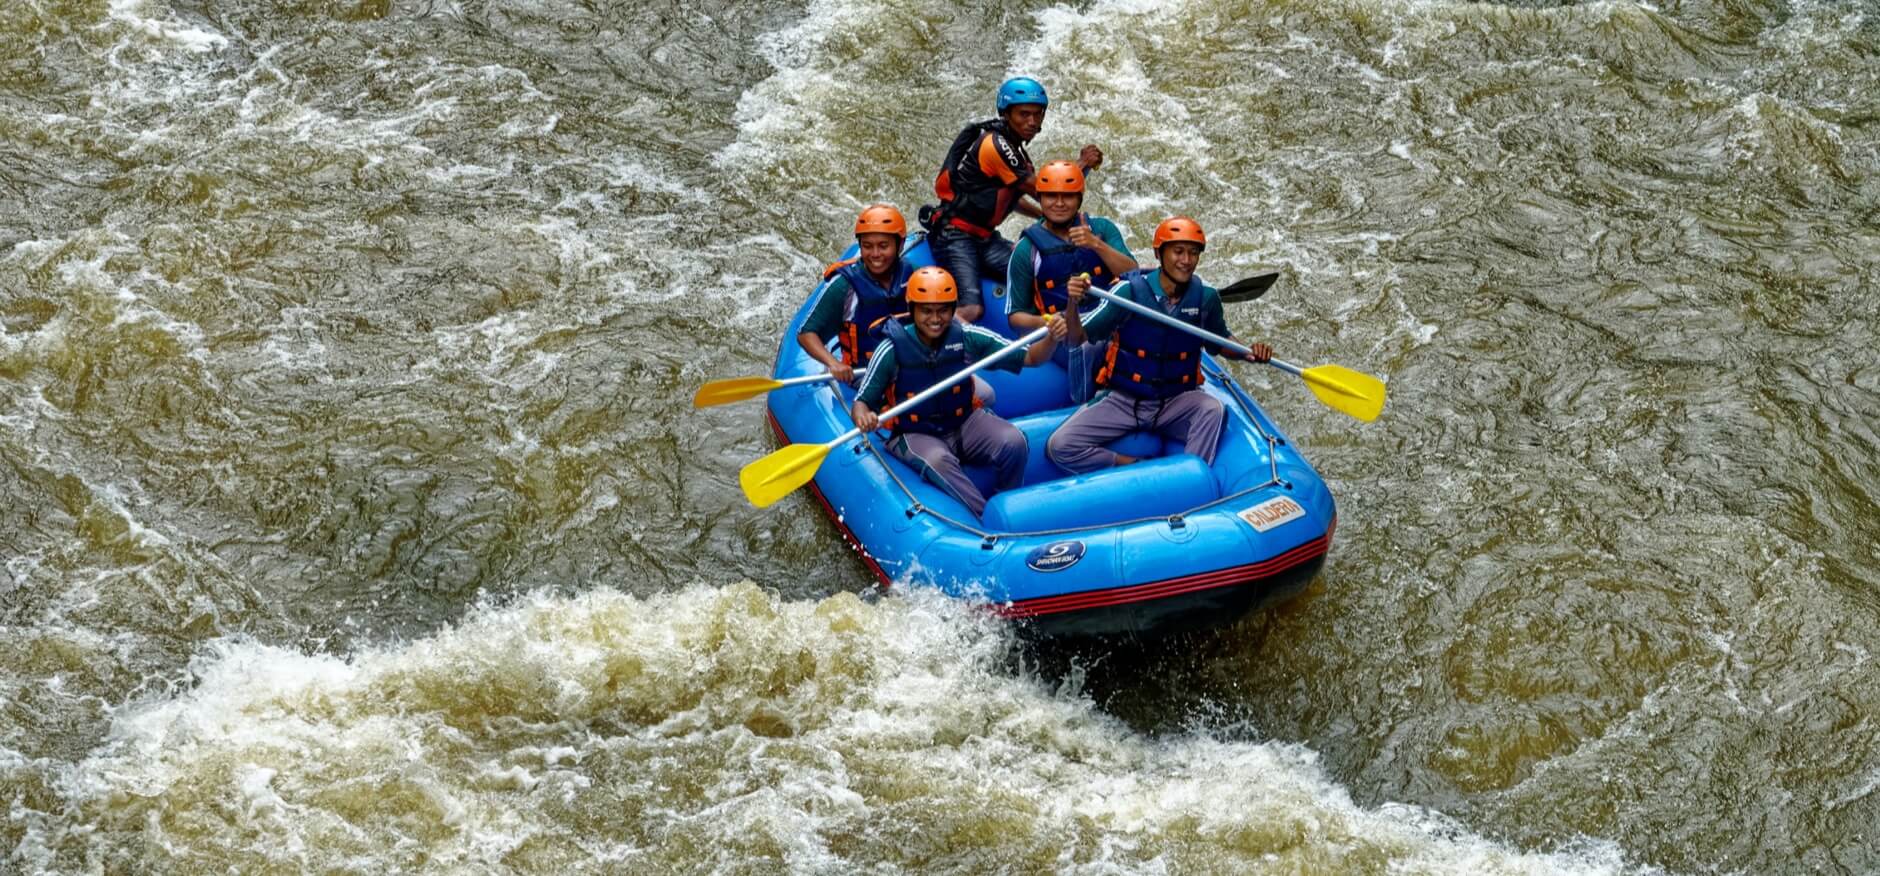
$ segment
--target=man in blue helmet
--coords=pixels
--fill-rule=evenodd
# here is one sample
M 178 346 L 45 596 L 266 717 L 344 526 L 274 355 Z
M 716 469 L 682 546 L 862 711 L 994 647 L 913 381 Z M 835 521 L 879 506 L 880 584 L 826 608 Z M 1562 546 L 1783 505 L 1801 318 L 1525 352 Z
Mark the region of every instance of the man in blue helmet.
M 1025 147 L 1041 130 L 1049 101 L 1042 84 L 1026 76 L 1006 80 L 1000 87 L 996 99 L 997 118 L 968 125 L 954 139 L 934 183 L 940 205 L 921 208 L 921 221 L 929 230 L 933 258 L 956 278 L 960 296 L 958 315 L 962 321 L 977 321 L 982 312 L 981 277 L 1004 278 L 1014 245 L 998 233 L 997 226 L 1014 210 L 1035 218 L 1042 215 L 1035 199 L 1034 167 Z M 1096 145 L 1084 145 L 1076 162 L 1085 174 L 1099 166 L 1104 157 Z

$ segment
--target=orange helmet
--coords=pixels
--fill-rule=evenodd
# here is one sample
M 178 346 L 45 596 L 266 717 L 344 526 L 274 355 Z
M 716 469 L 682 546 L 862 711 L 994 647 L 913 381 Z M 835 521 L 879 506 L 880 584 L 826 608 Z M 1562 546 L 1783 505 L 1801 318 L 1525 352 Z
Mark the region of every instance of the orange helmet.
M 1160 249 L 1169 242 L 1181 241 L 1192 242 L 1205 249 L 1206 239 L 1203 230 L 1195 220 L 1184 216 L 1176 216 L 1165 220 L 1156 227 L 1152 240 L 1152 250 L 1159 253 Z
M 1073 193 L 1082 194 L 1085 190 L 1085 181 L 1083 171 L 1076 163 L 1064 160 L 1056 160 L 1046 164 L 1038 171 L 1036 179 L 1036 191 L 1041 194 L 1046 193 Z
M 956 304 L 959 298 L 955 281 L 949 272 L 937 266 L 927 266 L 915 270 L 911 275 L 906 286 L 906 299 L 909 304 L 921 303 Z
M 883 204 L 874 204 L 864 209 L 857 218 L 854 229 L 856 235 L 867 233 L 884 233 L 905 239 L 906 233 L 906 222 L 900 211 L 891 205 Z

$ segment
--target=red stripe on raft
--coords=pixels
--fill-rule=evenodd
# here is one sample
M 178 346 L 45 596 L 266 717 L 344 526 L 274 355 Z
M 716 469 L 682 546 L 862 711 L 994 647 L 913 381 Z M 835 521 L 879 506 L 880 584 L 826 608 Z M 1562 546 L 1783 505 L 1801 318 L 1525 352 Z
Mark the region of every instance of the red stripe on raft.
M 1261 578 L 1273 576 L 1328 553 L 1338 520 L 1334 514 L 1326 534 L 1280 555 L 1265 561 L 1137 585 L 991 605 L 997 614 L 1009 618 L 1022 618 L 1140 602 L 1211 589 L 1250 583 Z M 808 486 L 827 516 L 884 587 L 892 586 L 892 580 L 843 521 L 813 479 Z M 767 420 L 780 441 L 789 442 L 773 412 L 766 411 Z
M 875 575 L 884 587 L 892 586 L 891 579 L 862 545 L 854 534 L 845 524 L 813 480 L 808 485 L 811 492 L 820 504 L 829 520 L 834 523 L 843 537 L 861 557 L 867 566 Z M 790 443 L 775 415 L 766 409 L 767 419 L 778 439 L 786 443 Z
M 1255 580 L 1280 574 L 1286 570 L 1324 555 L 1330 547 L 1330 530 L 1327 534 L 1266 561 L 1138 585 L 1050 597 L 1045 597 L 994 606 L 998 614 L 1010 618 L 1029 617 L 1146 601 L 1222 587 L 1250 583 Z

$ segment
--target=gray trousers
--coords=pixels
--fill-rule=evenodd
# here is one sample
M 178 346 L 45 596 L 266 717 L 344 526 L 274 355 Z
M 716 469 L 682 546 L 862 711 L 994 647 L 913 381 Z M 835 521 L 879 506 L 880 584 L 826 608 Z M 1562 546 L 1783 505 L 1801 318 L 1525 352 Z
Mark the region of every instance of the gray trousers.
M 1116 454 L 1103 445 L 1134 431 L 1150 431 L 1167 438 L 1184 440 L 1186 451 L 1212 465 L 1226 416 L 1221 402 L 1203 391 L 1191 390 L 1164 400 L 1140 399 L 1122 390 L 1113 390 L 1077 411 L 1053 432 L 1047 444 L 1047 456 L 1057 465 L 1074 475 L 1116 465 Z
M 888 450 L 923 476 L 962 502 L 977 516 L 983 513 L 987 500 L 963 470 L 962 463 L 992 466 L 998 470 L 995 492 L 1008 490 L 1021 485 L 1029 451 L 1027 439 L 1019 429 L 985 408 L 974 410 L 958 429 L 948 435 L 938 436 L 919 433 L 900 433 L 887 443 Z

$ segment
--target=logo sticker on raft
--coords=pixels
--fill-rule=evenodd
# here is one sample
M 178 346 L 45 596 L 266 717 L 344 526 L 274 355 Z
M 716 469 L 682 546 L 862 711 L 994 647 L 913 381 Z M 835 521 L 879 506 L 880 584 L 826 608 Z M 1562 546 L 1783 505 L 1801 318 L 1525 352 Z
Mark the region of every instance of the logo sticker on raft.
M 1057 542 L 1042 546 L 1031 551 L 1026 560 L 1027 566 L 1039 572 L 1053 572 L 1060 571 L 1075 564 L 1084 556 L 1085 548 L 1084 542 L 1074 540 Z
M 1253 507 L 1239 512 L 1238 516 L 1257 531 L 1264 532 L 1291 521 L 1305 516 L 1305 511 L 1298 503 L 1287 497 L 1282 496 L 1267 500 Z

